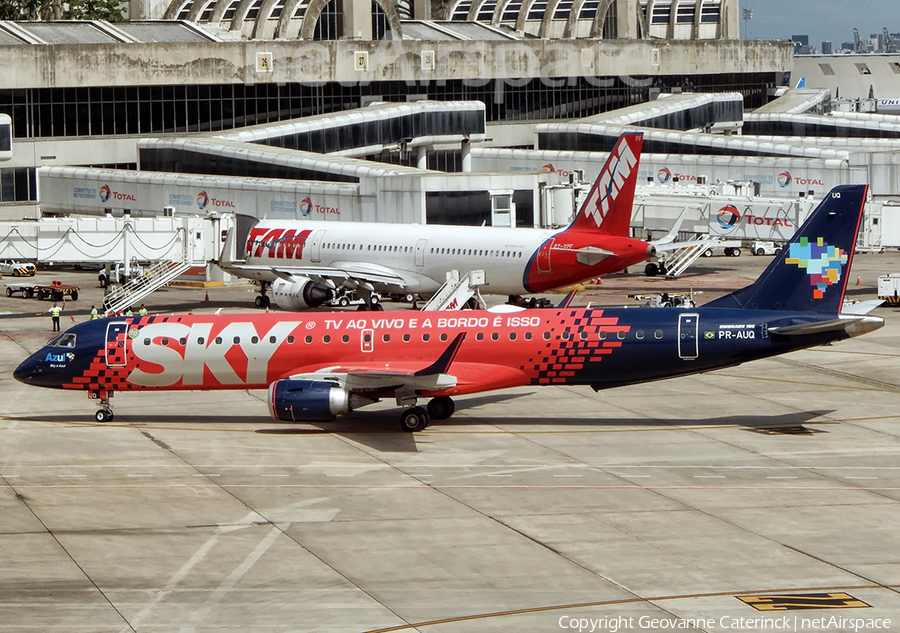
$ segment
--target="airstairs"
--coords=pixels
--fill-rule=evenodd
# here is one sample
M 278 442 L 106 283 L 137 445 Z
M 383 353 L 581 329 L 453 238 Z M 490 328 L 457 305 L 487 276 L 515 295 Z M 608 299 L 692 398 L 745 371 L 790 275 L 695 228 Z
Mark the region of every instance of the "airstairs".
M 691 245 L 680 249 L 674 252 L 671 257 L 667 259 L 665 263 L 666 269 L 666 277 L 670 279 L 674 279 L 679 277 L 705 253 L 708 249 L 716 247 L 718 243 L 722 241 L 720 237 L 716 236 L 697 234 L 693 240 L 691 240 Z
M 429 300 L 422 309 L 427 311 L 436 310 L 455 310 L 462 309 L 471 298 L 475 297 L 482 307 L 484 303 L 478 288 L 486 284 L 484 270 L 471 271 L 461 278 L 457 270 L 452 270 L 446 273 L 447 281 Z
M 103 305 L 103 314 L 114 313 L 138 305 L 142 300 L 158 289 L 169 283 L 187 271 L 192 265 L 186 261 L 159 261 L 152 265 L 141 275 L 133 277 L 123 284 L 109 287 L 109 291 L 104 298 Z

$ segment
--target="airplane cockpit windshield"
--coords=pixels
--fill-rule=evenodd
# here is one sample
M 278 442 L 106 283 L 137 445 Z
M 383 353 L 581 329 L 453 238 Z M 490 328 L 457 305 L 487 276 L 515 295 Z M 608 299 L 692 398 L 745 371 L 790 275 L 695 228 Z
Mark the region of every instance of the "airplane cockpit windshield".
M 76 344 L 76 335 L 72 333 L 63 333 L 50 340 L 46 345 L 50 347 L 54 347 L 75 348 Z

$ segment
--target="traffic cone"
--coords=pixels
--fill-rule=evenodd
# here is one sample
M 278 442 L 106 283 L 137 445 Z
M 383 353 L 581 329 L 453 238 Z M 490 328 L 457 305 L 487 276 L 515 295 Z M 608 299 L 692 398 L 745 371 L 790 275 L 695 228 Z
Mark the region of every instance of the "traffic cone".
M 209 302 L 209 300 L 208 289 L 205 294 L 204 302 Z
M 861 282 L 860 275 L 858 275 L 856 284 L 857 286 L 861 285 Z

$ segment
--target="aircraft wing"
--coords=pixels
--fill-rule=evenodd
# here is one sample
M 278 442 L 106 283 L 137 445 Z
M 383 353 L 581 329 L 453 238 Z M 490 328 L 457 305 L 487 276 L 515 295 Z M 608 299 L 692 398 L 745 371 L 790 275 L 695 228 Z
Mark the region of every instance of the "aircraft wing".
M 365 363 L 347 366 L 334 366 L 322 368 L 312 372 L 293 375 L 291 379 L 303 379 L 338 383 L 348 391 L 363 395 L 377 396 L 388 393 L 401 391 L 409 393 L 438 391 L 454 387 L 457 383 L 457 378 L 448 372 L 465 338 L 465 332 L 458 334 L 441 355 L 431 364 L 422 369 L 421 364 L 399 363 L 392 364 L 395 368 L 389 371 L 385 364 L 372 365 Z
M 304 277 L 323 282 L 330 281 L 337 285 L 350 281 L 382 285 L 395 286 L 402 289 L 407 287 L 408 283 L 405 278 L 384 267 L 372 268 L 365 264 L 357 264 L 350 262 L 339 266 L 317 267 L 308 266 L 294 267 L 235 264 L 228 266 L 226 270 L 239 275 L 243 272 L 257 273 L 252 277 L 257 278 L 261 275 L 271 275 L 289 282 L 295 281 L 297 277 Z

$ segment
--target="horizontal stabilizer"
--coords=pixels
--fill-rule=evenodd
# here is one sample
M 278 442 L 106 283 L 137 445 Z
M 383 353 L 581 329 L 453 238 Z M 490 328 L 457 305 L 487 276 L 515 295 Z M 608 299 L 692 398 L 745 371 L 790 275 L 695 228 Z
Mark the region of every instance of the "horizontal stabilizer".
M 576 249 L 553 248 L 553 250 L 563 251 L 576 254 L 576 259 L 579 263 L 592 266 L 600 262 L 610 256 L 614 256 L 616 253 L 600 248 L 591 246 L 587 246 Z
M 852 323 L 862 319 L 862 317 L 851 317 L 846 319 L 842 318 L 820 321 L 816 321 L 785 326 L 776 326 L 768 328 L 769 333 L 773 334 L 797 336 L 808 335 L 840 330 Z
M 885 300 L 878 299 L 862 301 L 850 304 L 846 304 L 842 307 L 841 314 L 848 315 L 865 315 L 883 304 Z
M 882 328 L 885 321 L 880 317 L 860 315 L 850 315 L 842 314 L 836 319 L 817 321 L 781 326 L 773 326 L 768 328 L 769 334 L 788 336 L 805 336 L 844 330 L 849 337 L 855 337 Z

